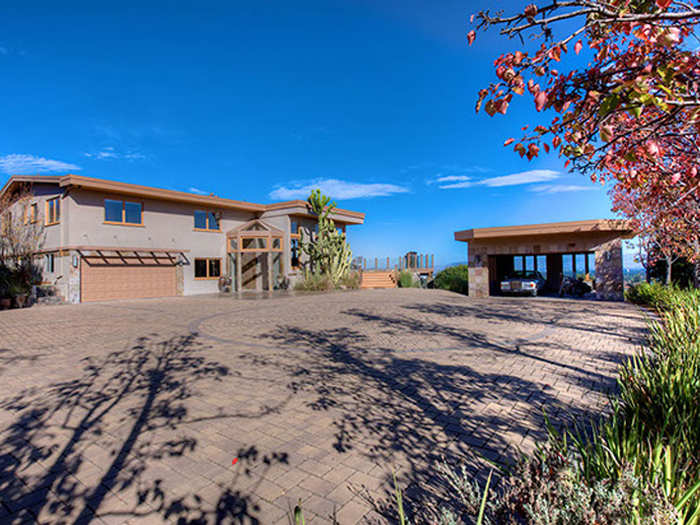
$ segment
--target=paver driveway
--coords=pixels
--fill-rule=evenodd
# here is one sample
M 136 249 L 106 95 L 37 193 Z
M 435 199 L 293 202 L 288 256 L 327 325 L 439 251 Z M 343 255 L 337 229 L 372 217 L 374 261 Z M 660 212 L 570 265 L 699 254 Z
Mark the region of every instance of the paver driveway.
M 440 291 L 414 290 L 372 290 L 313 296 L 281 297 L 257 302 L 208 296 L 35 308 L 0 313 L 0 522 L 40 521 L 54 523 L 177 521 L 186 522 L 286 523 L 291 509 L 301 497 L 308 522 L 327 522 L 333 513 L 341 524 L 382 519 L 362 497 L 363 486 L 380 500 L 388 496 L 393 468 L 410 496 L 432 497 L 445 489 L 434 472 L 437 461 L 464 462 L 483 474 L 484 459 L 509 461 L 543 435 L 543 407 L 554 421 L 587 417 L 600 411 L 606 390 L 613 388 L 617 361 L 635 349 L 643 335 L 644 317 L 635 307 L 619 304 L 509 298 L 476 300 Z

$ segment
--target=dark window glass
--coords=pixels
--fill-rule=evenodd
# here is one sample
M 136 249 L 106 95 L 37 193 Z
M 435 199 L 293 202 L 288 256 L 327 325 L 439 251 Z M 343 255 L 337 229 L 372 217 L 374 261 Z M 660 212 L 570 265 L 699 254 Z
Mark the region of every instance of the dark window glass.
M 142 209 L 140 203 L 126 202 L 125 205 L 125 222 L 132 224 L 142 224 Z
M 292 239 L 290 249 L 291 247 L 291 264 L 292 268 L 296 268 L 300 266 L 299 253 L 299 241 L 296 239 Z
M 209 277 L 219 277 L 220 275 L 220 260 L 218 259 L 210 259 L 209 262 Z
M 272 249 L 279 250 L 281 246 L 281 239 L 279 238 L 273 238 L 272 241 Z
M 104 204 L 105 210 L 105 221 L 110 222 L 122 222 L 122 215 L 123 201 L 110 200 L 106 199 Z
M 207 278 L 207 259 L 195 259 L 195 278 Z
M 589 266 L 589 275 L 592 277 L 596 276 L 595 275 L 595 254 L 591 253 L 587 254 L 587 255 Z
M 194 211 L 194 227 L 198 229 L 207 229 L 207 213 L 204 211 Z
M 297 221 L 296 220 L 292 220 L 291 223 L 291 232 L 292 234 L 296 234 L 298 233 L 299 225 Z
M 230 246 L 232 250 L 238 250 L 238 244 L 237 239 L 233 238 L 230 241 Z
M 55 269 L 55 259 L 54 254 L 47 254 L 46 257 L 46 271 L 50 273 L 54 273 Z
M 208 215 L 208 228 L 211 230 L 218 230 L 219 228 L 218 221 L 215 213 L 213 212 L 209 212 Z
M 56 198 L 53 202 L 55 203 L 54 214 L 54 218 L 55 222 L 59 222 L 60 221 L 61 213 L 61 209 L 60 198 Z

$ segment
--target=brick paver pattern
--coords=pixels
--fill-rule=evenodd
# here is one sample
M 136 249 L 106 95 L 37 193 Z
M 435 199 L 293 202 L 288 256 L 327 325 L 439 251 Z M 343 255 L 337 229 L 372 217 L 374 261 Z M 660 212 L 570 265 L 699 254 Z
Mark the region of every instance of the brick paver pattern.
M 617 363 L 638 349 L 644 336 L 645 315 L 628 304 L 521 298 L 472 299 L 442 291 L 397 289 L 283 297 L 253 301 L 210 296 L 44 307 L 0 312 L 0 522 L 83 523 L 289 523 L 290 512 L 301 498 L 307 523 L 385 522 L 386 503 L 391 501 L 393 470 L 410 501 L 444 496 L 445 486 L 436 469 L 439 463 L 465 464 L 482 478 L 491 461 L 509 463 L 545 436 L 544 413 L 555 423 L 590 420 L 604 410 L 607 393 L 615 388 Z

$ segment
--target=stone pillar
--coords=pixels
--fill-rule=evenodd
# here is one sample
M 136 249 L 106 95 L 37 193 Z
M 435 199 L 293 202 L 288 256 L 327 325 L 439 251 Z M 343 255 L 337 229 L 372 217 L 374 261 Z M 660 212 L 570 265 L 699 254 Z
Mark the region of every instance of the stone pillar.
M 473 253 L 477 250 L 471 246 L 469 248 L 469 260 L 468 277 L 469 281 L 468 288 L 470 297 L 488 297 L 490 293 L 489 264 L 488 255 L 485 254 Z
M 184 296 L 184 269 L 182 264 L 176 264 L 176 292 L 177 296 Z
M 81 302 L 81 267 L 82 263 L 80 255 L 77 251 L 70 251 L 68 254 L 68 279 L 67 294 L 65 298 L 68 303 L 76 304 Z M 78 263 L 74 266 L 74 260 Z
M 596 293 L 597 297 L 606 300 L 613 300 L 620 301 L 624 300 L 624 284 L 622 254 L 622 242 L 619 238 L 597 246 L 595 253 L 595 265 Z

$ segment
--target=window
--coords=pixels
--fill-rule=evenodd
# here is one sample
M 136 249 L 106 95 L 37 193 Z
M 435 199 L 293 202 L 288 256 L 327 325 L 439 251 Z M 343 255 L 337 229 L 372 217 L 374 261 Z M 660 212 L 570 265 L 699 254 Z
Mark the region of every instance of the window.
M 291 239 L 291 265 L 292 269 L 297 269 L 301 266 L 300 261 L 299 254 L 300 256 L 299 249 L 299 239 Z
M 26 210 L 25 219 L 25 223 L 36 223 L 38 219 L 38 203 L 31 203 Z
M 195 259 L 194 263 L 195 279 L 218 279 L 221 275 L 221 259 L 217 258 L 203 258 L 199 259 Z
M 120 200 L 105 199 L 104 204 L 104 222 L 112 224 L 137 225 L 142 225 L 142 203 L 124 201 Z
M 196 210 L 194 212 L 194 230 L 215 231 L 220 231 L 219 221 L 216 213 L 210 211 Z
M 51 253 L 52 254 L 46 254 L 45 259 L 45 270 L 49 273 L 54 273 L 55 271 L 55 254 Z
M 58 224 L 60 221 L 60 197 L 56 197 L 46 201 L 46 220 L 45 224 L 48 225 Z
M 263 237 L 252 237 L 248 238 L 244 237 L 241 240 L 242 247 L 242 251 L 267 250 L 267 238 Z

